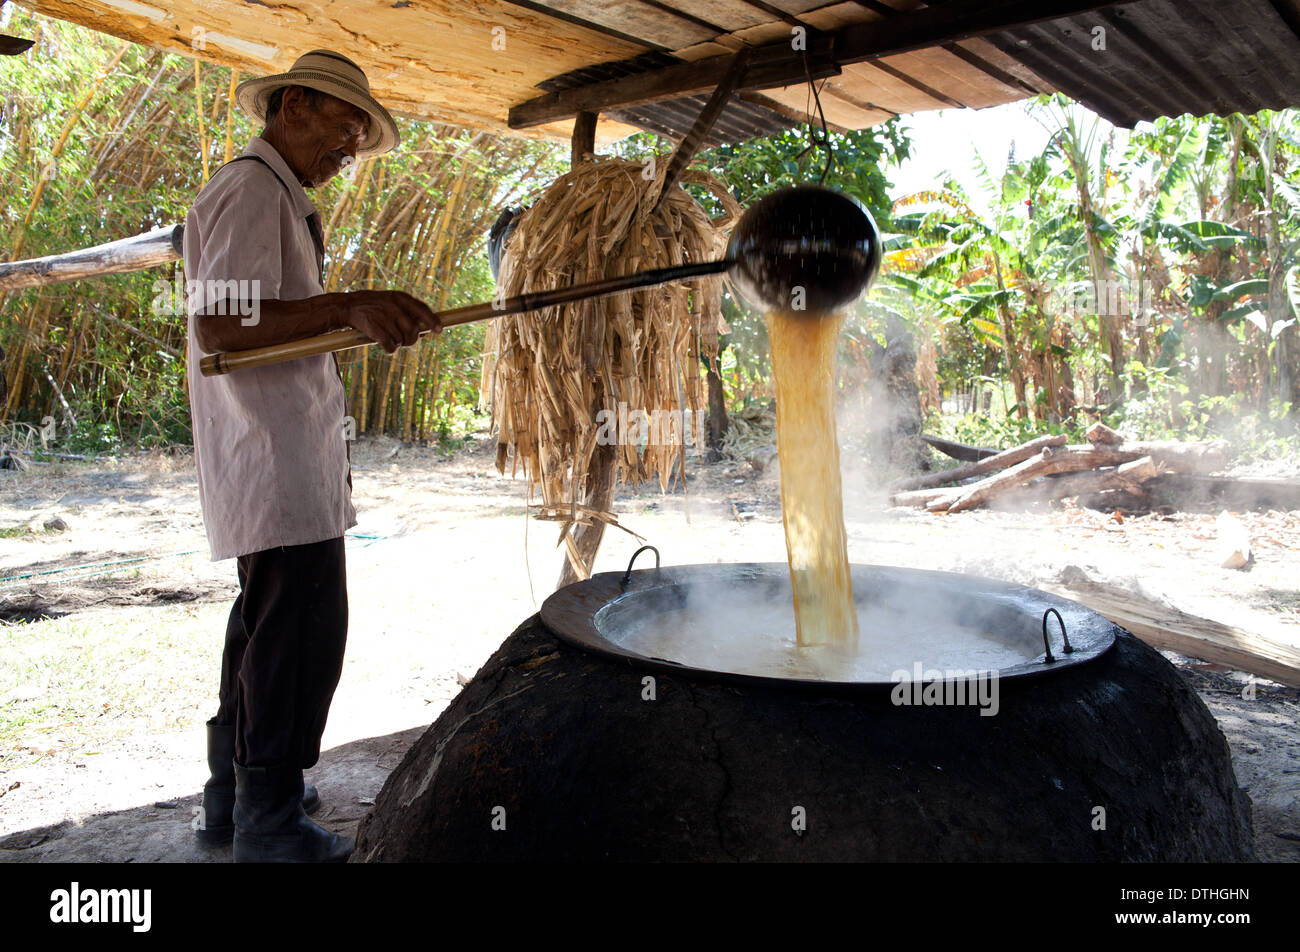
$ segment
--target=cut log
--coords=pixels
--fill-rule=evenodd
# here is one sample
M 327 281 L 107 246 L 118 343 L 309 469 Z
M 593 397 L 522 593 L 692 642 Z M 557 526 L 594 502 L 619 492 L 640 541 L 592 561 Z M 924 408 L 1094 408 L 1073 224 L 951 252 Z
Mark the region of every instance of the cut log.
M 963 488 L 946 511 L 952 514 L 984 506 L 993 498 L 1039 477 L 1062 473 L 1075 472 L 1117 465 L 1135 458 L 1118 450 L 1098 446 L 1072 447 L 1047 447 L 1034 456 L 1002 472 Z
M 1223 440 L 1204 442 L 1158 441 L 1126 441 L 1113 448 L 1119 452 L 1130 455 L 1133 460 L 1144 456 L 1150 456 L 1170 472 L 1191 473 L 1206 473 L 1221 469 L 1227 464 L 1229 457 L 1229 444 Z
M 1217 509 L 1256 510 L 1265 509 L 1300 510 L 1300 480 L 1275 478 L 1243 478 L 1180 473 L 1162 475 L 1152 483 L 1151 489 L 1170 505 L 1180 510 Z
M 899 507 L 905 507 L 924 508 L 937 499 L 954 497 L 954 490 L 930 488 L 894 493 L 891 497 L 891 505 Z
M 1227 462 L 1227 442 L 1188 443 L 1172 441 L 1105 443 L 1060 446 L 1060 437 L 1044 437 L 1001 455 L 1014 457 L 1041 444 L 1040 451 L 977 482 L 937 492 L 932 490 L 940 473 L 905 481 L 912 491 L 893 494 L 894 505 L 923 507 L 934 512 L 959 512 L 981 507 L 994 498 L 1026 486 L 1042 477 L 1057 477 L 1050 485 L 1041 485 L 1022 499 L 1026 503 L 1113 491 L 1141 499 L 1145 494 L 1141 484 L 1153 481 L 1167 471 L 1189 471 L 1219 468 Z M 992 458 L 958 469 L 969 473 L 978 465 L 997 465 L 1002 461 Z M 1061 474 L 1081 474 L 1062 483 Z
M 181 257 L 183 225 L 161 227 L 148 233 L 68 253 L 12 262 L 0 262 L 0 293 L 61 283 L 104 275 L 142 270 L 175 261 Z
M 1099 421 L 1090 426 L 1085 435 L 1088 441 L 1093 444 L 1105 444 L 1112 445 L 1124 442 L 1124 436 Z
M 1090 583 L 1070 587 L 1039 585 L 1044 590 L 1073 599 L 1098 612 L 1152 646 L 1227 666 L 1295 687 L 1300 687 L 1300 649 L 1215 621 L 1188 614 L 1160 603 L 1147 600 L 1131 593 Z
M 941 491 L 941 494 L 936 496 L 924 505 L 927 511 L 937 513 L 946 513 L 955 500 L 960 497 L 962 491 L 949 489 Z
M 1121 478 L 1135 482 L 1144 482 L 1159 475 L 1161 471 L 1160 465 L 1155 462 L 1151 456 L 1145 456 L 1139 459 L 1119 465 L 1115 471 Z
M 985 456 L 972 463 L 947 470 L 899 480 L 891 487 L 900 491 L 926 489 L 955 483 L 1001 470 L 1036 455 L 1044 448 L 1066 445 L 1067 439 L 1064 435 L 1050 435 L 1040 437 L 1027 443 L 990 456 Z M 928 442 L 934 438 L 922 437 Z
M 1016 501 L 1027 505 L 1064 499 L 1070 497 L 1080 497 L 1080 504 L 1084 506 L 1086 498 L 1089 508 L 1106 508 L 1092 503 L 1102 503 L 1102 495 L 1113 495 L 1111 508 L 1136 508 L 1135 503 L 1147 501 L 1147 495 L 1144 484 L 1159 474 L 1159 469 L 1148 456 L 1143 459 L 1112 468 L 1068 472 L 1035 481 L 1016 492 Z
M 948 456 L 957 460 L 972 462 L 997 455 L 998 451 L 992 448 L 976 447 L 924 434 L 919 437 L 926 443 Z

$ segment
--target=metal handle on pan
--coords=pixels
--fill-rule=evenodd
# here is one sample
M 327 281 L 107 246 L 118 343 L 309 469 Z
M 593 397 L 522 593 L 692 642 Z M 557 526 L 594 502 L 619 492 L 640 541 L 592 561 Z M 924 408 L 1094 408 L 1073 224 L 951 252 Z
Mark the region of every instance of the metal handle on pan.
M 652 545 L 644 545 L 636 550 L 629 561 L 627 569 L 625 573 L 620 580 L 620 587 L 625 589 L 630 581 L 635 561 L 642 553 L 648 550 L 653 551 L 655 556 L 655 570 L 660 569 L 660 554 L 657 548 Z
M 1069 642 L 1065 624 L 1059 611 L 1055 608 L 1048 608 L 1044 613 L 1042 621 L 1042 631 L 1045 654 L 1044 663 L 1052 663 L 1056 660 L 1052 654 L 1048 640 L 1047 627 L 1047 620 L 1050 615 L 1055 615 L 1060 627 L 1063 643 L 1063 653 L 1068 654 L 1075 651 Z

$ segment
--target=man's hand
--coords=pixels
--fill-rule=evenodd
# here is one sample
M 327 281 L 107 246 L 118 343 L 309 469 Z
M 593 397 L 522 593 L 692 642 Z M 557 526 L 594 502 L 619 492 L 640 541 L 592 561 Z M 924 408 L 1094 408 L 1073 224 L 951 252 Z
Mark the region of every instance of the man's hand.
M 343 293 L 330 293 L 293 301 L 267 300 L 248 302 L 238 308 L 224 301 L 210 313 L 198 317 L 195 330 L 199 346 L 208 353 L 237 351 L 280 344 L 322 334 L 345 327 L 353 327 L 392 353 L 399 347 L 412 345 L 424 329 L 440 334 L 442 327 L 435 314 L 423 303 L 405 292 L 391 291 L 358 291 Z M 252 323 L 240 315 L 255 315 Z
M 441 333 L 442 327 L 435 313 L 425 304 L 407 293 L 399 291 L 356 291 L 341 295 L 342 321 L 381 345 L 387 353 L 392 353 L 400 346 L 410 346 L 416 342 L 422 332 Z

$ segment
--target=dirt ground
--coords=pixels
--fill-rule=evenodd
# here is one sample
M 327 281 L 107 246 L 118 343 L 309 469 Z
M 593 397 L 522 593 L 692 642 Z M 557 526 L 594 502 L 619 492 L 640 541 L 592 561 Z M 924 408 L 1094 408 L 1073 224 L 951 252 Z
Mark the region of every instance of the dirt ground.
M 229 862 L 229 848 L 207 852 L 195 848 L 189 826 L 206 774 L 202 724 L 214 711 L 224 620 L 236 590 L 234 562 L 209 562 L 191 457 L 158 453 L 118 460 L 36 466 L 24 472 L 0 471 L 0 727 L 0 861 Z M 351 614 L 348 654 L 317 767 L 308 772 L 325 802 L 317 821 L 337 831 L 353 831 L 403 754 L 507 635 L 552 591 L 561 566 L 554 525 L 526 520 L 525 484 L 496 474 L 490 444 L 482 440 L 452 457 L 386 440 L 364 440 L 353 448 L 358 523 L 347 541 Z M 942 516 L 885 507 L 883 491 L 849 467 L 846 478 L 846 520 L 852 561 L 967 572 L 1032 584 L 1100 583 L 1294 645 L 1300 644 L 1300 512 L 1240 513 L 1251 533 L 1256 559 L 1246 572 L 1223 569 L 1215 558 L 1215 513 L 1128 517 L 1071 508 Z M 686 493 L 650 487 L 619 491 L 618 518 L 661 550 L 666 564 L 785 560 L 777 476 L 742 462 L 703 463 L 691 457 Z M 1166 652 L 1198 691 L 1230 741 L 1237 778 L 1253 799 L 1258 854 L 1267 861 L 1300 861 L 1300 691 Z M 638 541 L 611 530 L 596 564 L 598 572 L 623 568 Z

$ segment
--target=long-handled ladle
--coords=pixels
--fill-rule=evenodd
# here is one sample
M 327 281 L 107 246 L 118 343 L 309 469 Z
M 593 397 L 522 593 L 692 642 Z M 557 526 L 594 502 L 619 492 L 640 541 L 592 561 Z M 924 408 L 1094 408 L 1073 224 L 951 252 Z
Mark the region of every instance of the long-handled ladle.
M 724 259 L 657 269 L 437 312 L 443 328 L 666 283 L 727 272 L 744 297 L 765 310 L 792 310 L 818 314 L 840 310 L 863 293 L 875 277 L 881 258 L 880 236 L 872 217 L 858 202 L 837 192 L 816 186 L 799 186 L 772 193 L 746 211 L 734 229 Z M 356 329 L 345 328 L 330 333 L 255 349 L 207 355 L 199 362 L 202 375 L 208 376 L 368 345 L 374 342 Z

